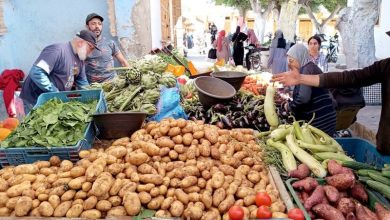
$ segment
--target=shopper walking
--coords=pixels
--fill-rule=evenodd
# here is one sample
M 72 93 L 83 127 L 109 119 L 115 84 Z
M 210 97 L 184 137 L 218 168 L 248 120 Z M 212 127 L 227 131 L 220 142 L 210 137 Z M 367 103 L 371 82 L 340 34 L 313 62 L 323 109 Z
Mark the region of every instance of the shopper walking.
M 236 31 L 233 35 L 232 39 L 233 43 L 233 56 L 234 62 L 236 66 L 243 65 L 244 53 L 244 48 L 243 43 L 247 38 L 248 36 L 240 31 L 240 26 L 237 26 Z
M 257 48 L 259 45 L 259 43 L 255 33 L 253 29 L 248 29 L 247 33 L 248 39 L 247 39 L 249 47 Z M 249 50 L 247 54 L 246 55 L 246 59 L 245 57 L 246 62 L 246 66 L 249 71 L 251 68 L 251 64 L 249 58 L 249 57 L 253 52 L 254 54 L 254 50 Z
M 229 60 L 231 56 L 230 46 L 230 42 L 228 38 L 227 39 L 225 30 L 223 30 L 219 32 L 218 37 L 216 41 L 214 41 L 214 48 L 216 48 L 217 52 L 217 60 L 221 60 L 223 59 L 226 64 Z
M 267 68 L 271 68 L 273 74 L 279 73 L 287 71 L 286 41 L 283 36 L 283 32 L 280 30 L 275 31 L 275 36 L 271 43 L 269 54 L 268 65 L 267 63 Z

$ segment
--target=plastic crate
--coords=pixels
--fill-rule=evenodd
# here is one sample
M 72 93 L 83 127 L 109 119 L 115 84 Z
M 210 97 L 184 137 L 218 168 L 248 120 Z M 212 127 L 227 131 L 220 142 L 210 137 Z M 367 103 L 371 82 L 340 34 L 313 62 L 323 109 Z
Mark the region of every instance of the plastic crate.
M 375 166 L 379 168 L 382 168 L 385 163 L 390 164 L 390 156 L 385 156 L 380 154 L 376 149 L 375 145 L 364 139 L 358 138 L 336 138 L 336 140 L 343 148 L 346 152 L 346 154 L 352 157 L 357 161 L 366 163 Z
M 87 126 L 84 135 L 84 139 L 78 141 L 75 146 L 69 146 L 48 148 L 36 146 L 30 146 L 23 148 L 5 148 L 7 149 L 0 148 L 0 165 L 3 167 L 11 165 L 16 165 L 28 163 L 32 163 L 39 160 L 49 160 L 50 157 L 55 155 L 59 157 L 63 160 L 69 160 L 73 162 L 77 162 L 79 158 L 78 154 L 81 150 L 90 149 L 96 136 L 96 130 L 91 121 Z M 84 103 L 95 100 L 99 100 L 96 107 L 96 113 L 105 113 L 107 108 L 102 90 L 81 90 L 79 91 L 73 91 L 49 93 L 45 93 L 40 95 L 34 109 L 42 105 L 50 99 L 57 98 L 64 102 L 68 102 L 72 100 L 76 100 Z
M 382 103 L 382 97 L 381 92 L 382 94 L 382 88 L 380 83 L 365 87 L 363 87 L 363 94 L 365 101 L 367 105 L 381 105 Z

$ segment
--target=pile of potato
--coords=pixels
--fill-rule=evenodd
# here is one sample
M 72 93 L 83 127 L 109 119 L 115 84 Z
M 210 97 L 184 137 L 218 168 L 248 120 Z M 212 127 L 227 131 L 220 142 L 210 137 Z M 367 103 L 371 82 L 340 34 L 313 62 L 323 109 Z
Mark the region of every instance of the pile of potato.
M 227 218 L 227 211 L 234 204 L 243 206 L 246 217 L 256 218 L 255 193 L 260 192 L 267 192 L 271 197 L 273 203 L 270 208 L 275 214 L 285 212 L 285 207 L 279 198 L 278 192 L 270 182 L 267 169 L 260 159 L 262 155 L 260 146 L 256 144 L 252 129 L 223 130 L 211 125 L 205 125 L 200 122 L 182 120 L 166 119 L 159 123 L 151 121 L 131 136 L 114 141 L 110 147 L 80 151 L 79 155 L 81 159 L 75 164 L 67 160 L 60 161 L 55 155 L 48 161 L 44 161 L 0 169 L 0 216 L 8 216 L 81 217 L 95 219 L 111 216 L 137 215 L 142 207 L 157 211 L 155 217 L 180 217 L 194 219 L 216 219 Z

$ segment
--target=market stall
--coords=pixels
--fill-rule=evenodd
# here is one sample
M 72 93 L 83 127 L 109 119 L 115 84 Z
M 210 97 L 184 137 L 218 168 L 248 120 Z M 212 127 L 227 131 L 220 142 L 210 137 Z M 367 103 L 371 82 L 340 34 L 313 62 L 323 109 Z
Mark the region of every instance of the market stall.
M 154 56 L 149 55 L 131 62 L 131 68 L 118 68 L 118 77 L 112 81 L 91 85 L 90 90 L 41 94 L 33 111 L 20 122 L 5 122 L 9 131 L 0 142 L 0 216 L 20 217 L 24 216 L 82 218 L 95 219 L 124 216 L 135 216 L 139 219 L 153 217 L 162 218 L 209 219 L 288 218 L 296 220 L 305 219 L 389 219 L 390 158 L 381 155 L 369 143 L 359 139 L 334 139 L 308 122 L 297 121 L 281 105 L 289 99 L 288 90 L 269 82 L 270 76 L 266 73 L 247 72 L 242 69 L 215 65 L 211 76 L 200 76 L 189 66 L 182 66 L 187 61 L 156 51 Z

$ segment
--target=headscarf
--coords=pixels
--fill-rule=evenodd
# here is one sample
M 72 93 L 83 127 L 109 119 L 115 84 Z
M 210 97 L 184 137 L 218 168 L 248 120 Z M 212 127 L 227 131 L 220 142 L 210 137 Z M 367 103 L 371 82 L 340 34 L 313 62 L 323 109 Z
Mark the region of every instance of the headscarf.
M 237 26 L 236 28 L 236 32 L 234 33 L 239 34 L 240 32 L 240 28 L 241 30 L 240 26 Z
M 271 44 L 271 48 L 277 48 L 279 39 L 282 39 L 283 37 L 283 33 L 280 29 L 276 31 L 275 34 L 274 39 L 273 39 Z
M 221 30 L 223 31 L 220 31 L 217 39 L 217 51 L 221 51 L 222 49 L 222 44 L 226 34 L 225 30 Z
M 300 65 L 301 68 L 311 61 L 310 58 L 310 54 L 309 56 L 308 49 L 302 44 L 296 44 L 290 48 L 287 53 L 287 55 L 292 57 L 296 60 L 297 60 Z
M 255 33 L 253 29 L 248 29 L 248 32 L 247 32 L 249 44 L 254 44 L 255 46 L 258 42 L 258 40 Z

